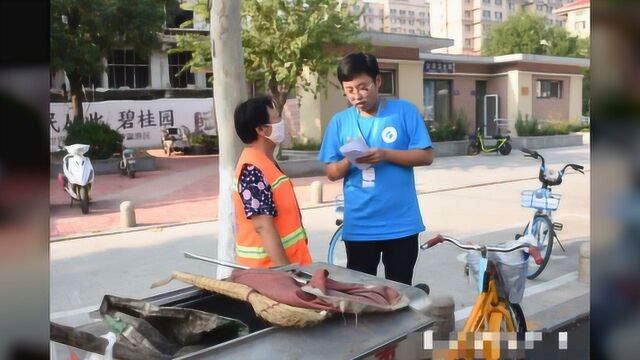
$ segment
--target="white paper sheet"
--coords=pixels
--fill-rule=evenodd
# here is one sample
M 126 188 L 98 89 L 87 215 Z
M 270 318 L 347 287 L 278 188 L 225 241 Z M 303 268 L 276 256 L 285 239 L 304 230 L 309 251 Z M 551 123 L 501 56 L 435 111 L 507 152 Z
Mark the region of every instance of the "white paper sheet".
M 361 137 L 359 137 L 356 139 L 351 141 L 340 147 L 340 152 L 348 158 L 350 162 L 358 168 L 362 170 L 369 168 L 372 164 L 361 164 L 356 162 L 356 159 L 360 158 L 367 154 L 370 149 Z

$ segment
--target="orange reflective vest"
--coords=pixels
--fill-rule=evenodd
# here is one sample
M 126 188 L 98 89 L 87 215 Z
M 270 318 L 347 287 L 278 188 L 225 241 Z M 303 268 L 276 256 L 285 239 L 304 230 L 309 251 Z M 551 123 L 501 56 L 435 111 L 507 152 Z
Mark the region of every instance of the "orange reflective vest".
M 235 190 L 233 194 L 236 218 L 236 263 L 254 268 L 264 268 L 274 266 L 263 245 L 262 238 L 255 230 L 251 220 L 246 218 L 243 203 L 240 196 L 238 183 L 244 164 L 251 164 L 260 169 L 265 179 L 271 187 L 273 199 L 277 214 L 274 218 L 275 227 L 281 239 L 283 247 L 290 262 L 306 265 L 312 262 L 306 241 L 307 237 L 305 230 L 302 225 L 301 214 L 295 195 L 292 182 L 262 151 L 247 146 L 243 151 L 237 164 L 235 172 Z

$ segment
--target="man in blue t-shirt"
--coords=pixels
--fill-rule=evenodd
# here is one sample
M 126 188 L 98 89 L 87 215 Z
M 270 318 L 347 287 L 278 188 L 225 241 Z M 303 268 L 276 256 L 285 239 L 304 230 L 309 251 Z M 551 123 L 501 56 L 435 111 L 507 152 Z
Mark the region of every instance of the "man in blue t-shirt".
M 345 95 L 352 106 L 334 115 L 325 133 L 318 159 L 325 164 L 327 177 L 333 181 L 343 178 L 344 207 L 344 219 L 343 238 L 347 249 L 347 268 L 376 275 L 381 253 L 387 279 L 411 285 L 414 267 L 418 256 L 418 233 L 425 230 L 419 208 L 414 180 L 413 166 L 429 165 L 433 162 L 432 144 L 423 119 L 414 105 L 404 100 L 384 99 L 379 96 L 379 89 L 382 81 L 377 61 L 373 54 L 353 53 L 343 57 L 338 67 L 337 75 Z M 357 158 L 358 167 L 342 154 L 340 147 L 357 138 L 362 138 L 369 149 L 365 155 Z

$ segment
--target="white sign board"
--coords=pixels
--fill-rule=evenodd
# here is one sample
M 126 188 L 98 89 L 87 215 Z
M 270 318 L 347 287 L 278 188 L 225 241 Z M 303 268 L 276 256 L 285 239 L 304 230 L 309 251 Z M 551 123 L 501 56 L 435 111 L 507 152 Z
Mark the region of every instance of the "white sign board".
M 85 121 L 98 121 L 106 123 L 112 128 L 123 134 L 125 147 L 160 148 L 161 144 L 162 129 L 168 127 L 187 127 L 191 133 L 204 133 L 210 135 L 217 135 L 217 129 L 212 98 L 190 99 L 176 99 L 172 98 L 143 101 L 126 100 L 118 101 L 90 102 L 83 103 Z M 64 140 L 66 136 L 66 128 L 73 122 L 73 114 L 70 103 L 50 103 L 50 129 L 51 151 L 57 150 L 59 145 L 64 146 Z

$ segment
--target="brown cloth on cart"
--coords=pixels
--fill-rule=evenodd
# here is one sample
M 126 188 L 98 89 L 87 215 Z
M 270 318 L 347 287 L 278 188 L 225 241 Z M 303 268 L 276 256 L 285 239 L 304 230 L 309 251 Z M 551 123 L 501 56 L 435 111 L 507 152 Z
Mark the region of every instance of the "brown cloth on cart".
M 293 306 L 313 309 L 352 313 L 379 311 L 392 311 L 407 306 L 409 302 L 408 298 L 389 286 L 378 286 L 340 282 L 329 278 L 329 272 L 325 269 L 317 269 L 308 284 L 304 286 L 297 281 L 292 274 L 286 272 L 266 269 L 252 269 L 248 270 L 234 270 L 228 280 L 246 285 L 275 301 Z

